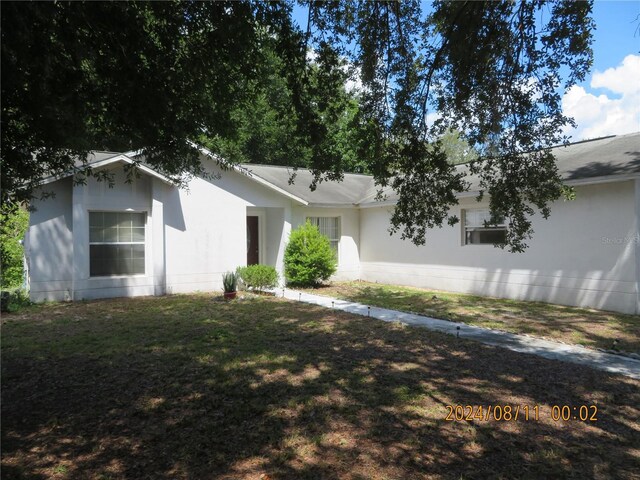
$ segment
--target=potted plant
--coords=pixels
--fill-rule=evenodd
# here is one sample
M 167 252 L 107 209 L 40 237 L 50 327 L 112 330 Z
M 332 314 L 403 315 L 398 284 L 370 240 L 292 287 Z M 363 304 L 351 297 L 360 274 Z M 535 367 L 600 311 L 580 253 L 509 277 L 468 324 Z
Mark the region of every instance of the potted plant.
M 236 298 L 237 294 L 237 275 L 233 272 L 227 272 L 222 275 L 222 279 L 224 292 L 224 299 L 232 299 Z

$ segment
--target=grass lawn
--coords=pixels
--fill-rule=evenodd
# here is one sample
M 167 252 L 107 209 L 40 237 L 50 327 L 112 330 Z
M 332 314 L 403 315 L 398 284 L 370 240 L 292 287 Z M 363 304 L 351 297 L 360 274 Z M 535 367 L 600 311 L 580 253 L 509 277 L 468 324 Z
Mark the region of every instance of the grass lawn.
M 379 284 L 358 281 L 340 283 L 309 290 L 308 292 L 385 308 L 413 312 L 442 319 L 447 319 L 459 322 L 516 333 L 522 333 L 597 348 L 611 349 L 614 340 L 618 340 L 618 349 L 640 353 L 640 316 L 628 315 L 612 312 L 556 305 L 539 302 L 528 302 L 389 285 Z
M 421 329 L 405 327 L 272 297 L 247 298 L 226 303 L 205 295 L 192 295 L 39 305 L 2 317 L 2 478 L 181 479 L 266 479 L 547 478 L 640 478 L 640 381 L 488 346 Z M 449 406 L 521 406 L 518 421 L 446 420 Z M 552 405 L 597 406 L 597 421 L 552 421 Z M 524 420 L 524 405 L 530 408 L 530 420 Z M 536 405 L 540 418 L 533 419 Z

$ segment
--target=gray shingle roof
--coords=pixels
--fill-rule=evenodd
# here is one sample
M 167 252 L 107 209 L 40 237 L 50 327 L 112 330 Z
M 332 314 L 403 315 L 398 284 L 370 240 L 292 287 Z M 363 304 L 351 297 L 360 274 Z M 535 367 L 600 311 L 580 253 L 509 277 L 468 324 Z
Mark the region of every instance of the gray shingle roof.
M 298 169 L 295 173 L 294 183 L 289 185 L 289 180 L 294 172 L 292 168 L 277 166 L 250 164 L 243 164 L 242 167 L 255 175 L 287 192 L 312 204 L 333 205 L 356 204 L 362 197 L 365 191 L 373 185 L 372 176 L 346 173 L 342 182 L 329 181 L 318 184 L 316 190 L 312 192 L 309 187 L 313 179 L 311 171 L 304 169 Z
M 640 175 L 640 132 L 631 134 L 605 137 L 553 148 L 561 178 L 566 181 L 586 180 L 598 177 L 625 175 Z M 295 173 L 295 179 L 293 184 L 288 183 L 294 171 L 289 167 L 252 164 L 241 165 L 253 175 L 311 204 L 328 205 L 342 205 L 365 204 L 374 202 L 378 189 L 369 175 L 346 173 L 342 182 L 321 182 L 314 192 L 309 187 L 313 179 L 312 173 L 306 169 L 298 169 Z M 88 165 L 120 155 L 116 152 L 93 151 L 88 160 Z M 468 176 L 466 180 L 471 183 L 470 191 L 478 191 L 478 177 Z M 398 196 L 389 189 L 385 189 L 386 199 L 393 202 Z M 459 165 L 459 169 L 467 169 L 466 165 Z
M 560 176 L 565 181 L 586 180 L 601 177 L 624 175 L 640 175 L 640 132 L 625 135 L 604 137 L 575 143 L 565 146 L 557 146 L 552 149 L 556 159 Z M 372 185 L 364 194 L 358 204 L 374 203 L 378 189 Z M 471 185 L 469 191 L 476 192 L 479 187 L 479 178 L 474 175 L 470 175 L 465 178 Z M 386 201 L 394 201 L 399 197 L 388 187 L 384 192 Z M 469 169 L 464 164 L 457 167 L 463 171 Z
M 606 137 L 599 139 L 572 144 L 566 147 L 557 147 L 553 150 L 556 157 L 561 176 L 566 180 L 573 180 L 615 175 L 634 174 L 640 173 L 640 132 L 626 135 Z

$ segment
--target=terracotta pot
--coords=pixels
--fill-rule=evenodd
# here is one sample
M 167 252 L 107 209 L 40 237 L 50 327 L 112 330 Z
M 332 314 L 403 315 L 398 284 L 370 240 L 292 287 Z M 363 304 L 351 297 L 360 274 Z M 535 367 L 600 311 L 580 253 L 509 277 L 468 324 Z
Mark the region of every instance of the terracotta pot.
M 224 294 L 223 294 L 225 299 L 235 299 L 237 295 L 237 291 L 233 291 L 235 292 L 224 292 Z

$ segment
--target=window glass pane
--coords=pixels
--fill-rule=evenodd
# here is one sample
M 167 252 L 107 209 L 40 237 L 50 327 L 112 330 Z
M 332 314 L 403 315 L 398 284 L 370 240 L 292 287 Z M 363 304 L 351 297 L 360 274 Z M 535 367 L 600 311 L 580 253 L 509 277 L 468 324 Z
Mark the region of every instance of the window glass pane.
M 102 228 L 104 225 L 104 216 L 103 212 L 90 212 L 89 217 L 90 228 L 91 227 Z
M 104 217 L 104 226 L 107 227 L 116 227 L 118 222 L 118 214 L 113 212 L 105 212 L 103 213 Z
M 337 217 L 328 217 L 323 219 L 324 223 L 323 228 L 324 234 L 332 240 L 336 240 L 338 235 L 337 232 Z
M 91 227 L 90 230 L 90 242 L 103 242 L 104 240 L 103 230 L 101 227 L 95 228 L 97 227 Z
M 91 245 L 90 248 L 90 259 L 92 263 L 94 260 L 98 260 L 103 258 L 105 254 L 104 254 L 103 250 L 104 246 L 102 245 Z
M 131 254 L 132 258 L 137 259 L 144 259 L 145 246 L 143 245 L 132 245 L 131 248 Z
M 90 212 L 90 276 L 145 274 L 145 229 L 146 213 L 115 212 Z
M 90 276 L 110 275 L 112 272 L 108 269 L 115 259 L 113 247 L 105 245 L 90 245 Z
M 331 240 L 338 241 L 340 236 L 339 229 L 339 217 L 307 217 L 307 220 L 313 225 L 317 226 L 321 234 L 325 235 Z
M 486 229 L 468 230 L 466 233 L 466 244 L 501 244 L 506 242 L 506 230 L 502 228 L 496 228 L 494 229 Z
M 132 221 L 131 216 L 134 214 L 128 213 L 118 213 L 118 226 L 122 228 L 122 227 L 129 228 L 131 227 Z
M 143 213 L 133 213 L 131 214 L 130 214 L 133 228 L 134 227 L 144 227 L 145 225 L 145 214 Z
M 129 228 L 119 227 L 118 230 L 118 242 L 131 242 L 132 240 L 132 231 L 130 227 Z
M 118 231 L 117 227 L 113 226 L 115 227 L 109 227 L 104 229 L 103 237 L 103 241 L 106 242 L 117 242 L 118 240 Z
M 144 242 L 145 236 L 145 232 L 144 227 L 134 227 L 132 230 L 132 241 L 135 242 Z
M 464 224 L 468 227 L 484 227 L 486 222 L 491 222 L 491 215 L 489 209 L 469 209 L 465 211 L 464 216 L 465 220 Z M 504 219 L 498 219 L 498 225 L 504 225 Z
M 116 254 L 116 258 L 121 259 L 126 258 L 130 258 L 131 254 L 131 246 L 129 245 L 117 245 L 113 248 L 115 248 Z
M 340 226 L 339 217 L 307 217 L 307 220 L 318 228 L 321 234 L 326 236 L 329 239 L 331 247 L 336 254 L 337 259 L 340 236 Z
M 132 261 L 132 273 L 135 274 L 144 274 L 145 270 L 145 262 L 144 258 L 133 258 Z
M 124 257 L 126 258 L 119 258 L 118 261 L 118 271 L 122 274 L 130 274 L 128 275 L 135 273 L 134 271 L 133 264 L 133 259 Z
M 90 272 L 91 276 L 119 275 L 136 274 L 144 274 L 145 270 L 144 245 L 90 245 Z

